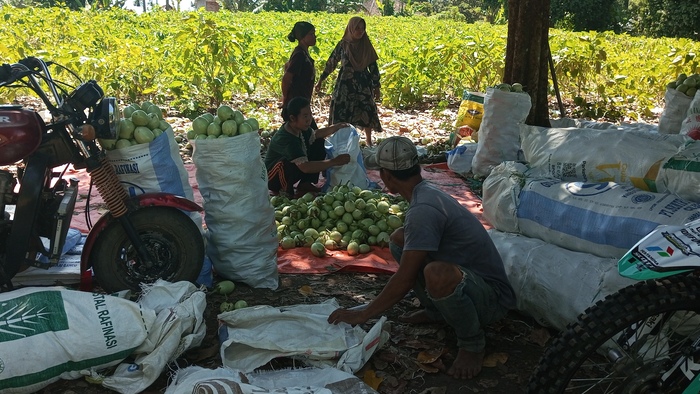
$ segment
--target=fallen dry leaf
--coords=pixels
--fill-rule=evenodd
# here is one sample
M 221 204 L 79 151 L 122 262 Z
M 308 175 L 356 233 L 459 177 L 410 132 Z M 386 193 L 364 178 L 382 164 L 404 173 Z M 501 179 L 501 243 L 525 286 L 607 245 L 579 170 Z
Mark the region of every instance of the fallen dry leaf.
M 433 346 L 423 341 L 416 339 L 414 340 L 408 340 L 403 343 L 403 346 L 414 349 L 429 349 Z
M 310 286 L 306 285 L 302 285 L 298 290 L 300 294 L 307 297 L 313 295 L 314 293 L 313 289 Z
M 445 347 L 440 349 L 431 349 L 420 352 L 417 357 L 417 362 L 425 364 L 430 364 L 434 362 L 440 358 L 444 354 L 448 351 Z
M 375 390 L 377 390 L 379 386 L 382 382 L 383 378 L 377 376 L 374 370 L 369 369 L 364 371 L 363 377 L 363 381 L 369 386 Z
M 393 363 L 398 361 L 399 355 L 397 352 L 384 350 L 380 350 L 376 355 L 376 358 L 384 361 L 389 363 Z
M 440 371 L 444 373 L 447 369 L 445 365 L 442 360 L 443 359 L 438 359 L 429 365 L 436 368 Z
M 492 353 L 484 357 L 483 363 L 483 367 L 492 368 L 497 366 L 500 364 L 505 364 L 508 359 L 508 353 L 497 352 L 496 353 Z
M 543 348 L 547 343 L 551 337 L 548 330 L 544 328 L 539 328 L 537 329 L 533 329 L 530 333 L 527 339 L 531 342 L 537 344 Z
M 435 373 L 439 372 L 439 369 L 438 368 L 428 364 L 424 364 L 417 362 L 414 363 L 418 366 L 418 368 L 428 373 Z

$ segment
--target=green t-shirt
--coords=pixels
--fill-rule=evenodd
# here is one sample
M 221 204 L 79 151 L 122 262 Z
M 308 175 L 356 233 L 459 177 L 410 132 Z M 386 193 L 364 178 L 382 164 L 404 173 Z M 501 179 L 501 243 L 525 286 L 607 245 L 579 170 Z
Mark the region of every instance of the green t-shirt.
M 310 145 L 314 130 L 310 128 L 302 132 L 301 136 L 296 136 L 286 131 L 283 124 L 272 138 L 268 147 L 265 159 L 265 166 L 268 171 L 278 162 L 284 158 L 290 162 L 301 157 L 306 157 Z

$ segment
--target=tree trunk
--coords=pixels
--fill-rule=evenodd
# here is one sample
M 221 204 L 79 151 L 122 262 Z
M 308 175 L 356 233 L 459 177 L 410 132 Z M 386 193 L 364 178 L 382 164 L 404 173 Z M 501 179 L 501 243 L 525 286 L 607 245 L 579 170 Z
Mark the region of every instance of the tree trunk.
M 550 127 L 548 108 L 548 64 L 549 54 L 548 37 L 550 0 L 508 0 L 508 30 L 504 79 L 505 84 L 519 82 L 530 95 L 532 100 L 532 107 L 525 124 Z

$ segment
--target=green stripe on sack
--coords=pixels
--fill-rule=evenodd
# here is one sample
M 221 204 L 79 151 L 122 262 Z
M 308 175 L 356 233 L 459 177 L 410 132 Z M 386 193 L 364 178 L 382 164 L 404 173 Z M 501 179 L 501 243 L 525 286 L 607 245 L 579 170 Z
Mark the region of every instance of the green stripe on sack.
M 39 291 L 33 293 L 3 301 L 0 316 L 0 343 L 38 335 L 48 332 L 56 332 L 70 329 L 61 291 Z
M 122 360 L 129 356 L 137 347 L 134 347 L 129 349 L 105 356 L 98 357 L 79 361 L 70 361 L 45 369 L 45 370 L 29 374 L 10 378 L 4 380 L 0 379 L 0 387 L 9 389 L 25 387 L 48 381 L 59 376 L 64 372 L 85 370 L 97 366 L 105 366 Z M 5 360 L 6 365 L 12 362 L 8 360 Z
M 669 169 L 686 171 L 691 172 L 700 172 L 700 162 L 693 160 L 685 160 L 675 159 L 671 158 L 663 166 L 664 169 Z

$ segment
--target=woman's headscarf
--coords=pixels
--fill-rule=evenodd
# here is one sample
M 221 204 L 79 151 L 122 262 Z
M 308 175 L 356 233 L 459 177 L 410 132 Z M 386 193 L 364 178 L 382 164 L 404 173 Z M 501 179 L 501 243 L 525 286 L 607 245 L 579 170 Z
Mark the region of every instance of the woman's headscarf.
M 308 22 L 302 21 L 298 21 L 300 22 L 296 22 L 291 32 L 290 32 L 287 37 L 290 42 L 299 41 L 304 38 L 307 34 L 315 29 L 314 25 Z
M 356 16 L 350 19 L 344 33 L 341 43 L 354 70 L 359 71 L 365 70 L 370 64 L 378 60 L 378 56 L 366 33 L 359 39 L 355 40 L 352 35 L 352 32 L 360 25 L 366 26 L 364 19 Z

